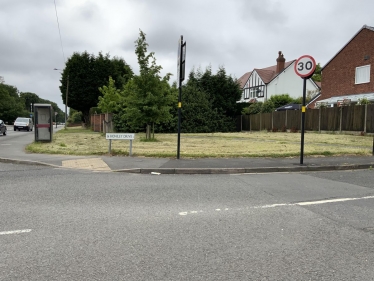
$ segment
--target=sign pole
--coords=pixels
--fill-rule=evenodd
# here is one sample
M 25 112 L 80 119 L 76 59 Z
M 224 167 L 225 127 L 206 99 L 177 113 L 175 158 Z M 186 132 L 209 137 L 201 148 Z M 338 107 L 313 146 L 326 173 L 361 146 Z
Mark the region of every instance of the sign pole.
M 306 87 L 307 79 L 308 79 L 312 77 L 316 67 L 316 63 L 313 57 L 312 57 L 308 55 L 304 55 L 297 59 L 294 65 L 294 69 L 295 73 L 303 79 L 303 99 L 302 104 L 301 137 L 301 141 L 300 158 L 300 162 L 301 166 L 303 164 L 304 150 L 304 141 L 305 125 L 306 103 Z
M 185 72 L 185 67 L 186 47 L 186 42 L 183 42 L 183 37 L 182 35 L 179 42 L 178 51 L 178 58 L 177 81 L 179 89 L 178 104 L 178 129 L 177 150 L 177 159 L 180 159 L 180 143 L 181 123 L 181 109 L 182 105 L 181 101 L 182 97 L 182 81 L 184 80 Z
M 181 36 L 179 48 L 178 60 L 179 58 L 178 65 L 178 85 L 179 89 L 178 102 L 178 130 L 177 149 L 177 159 L 180 159 L 180 141 L 181 121 L 181 106 L 182 86 L 181 76 L 182 62 L 182 53 L 183 47 L 182 49 L 183 43 L 183 36 Z
M 306 82 L 307 78 L 303 78 L 303 94 L 302 111 L 301 130 L 301 147 L 300 158 L 300 162 L 301 166 L 303 164 L 304 148 L 304 141 L 305 123 L 305 114 L 306 110 L 305 106 L 306 102 Z

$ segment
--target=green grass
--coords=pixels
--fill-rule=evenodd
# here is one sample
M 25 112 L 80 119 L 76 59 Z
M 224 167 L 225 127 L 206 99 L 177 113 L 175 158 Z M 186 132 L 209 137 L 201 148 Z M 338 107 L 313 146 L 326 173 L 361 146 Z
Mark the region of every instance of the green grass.
M 300 133 L 260 131 L 262 132 L 187 134 L 181 134 L 180 156 L 184 158 L 203 158 L 212 157 L 219 158 L 242 157 L 296 157 L 300 156 L 301 137 Z M 49 143 L 33 143 L 27 146 L 26 150 L 30 152 L 39 153 L 74 155 L 108 155 L 108 141 L 103 133 L 96 133 L 88 129 L 74 127 L 60 130 L 53 135 L 53 141 Z M 334 134 L 325 134 L 308 132 L 305 136 L 304 147 L 304 156 L 311 156 L 356 155 L 371 155 L 372 151 L 373 136 Z M 132 156 L 138 156 L 168 158 L 176 157 L 177 151 L 177 134 L 156 134 L 156 139 L 145 140 L 145 133 L 136 133 L 132 148 Z M 129 140 L 112 140 L 111 155 L 129 156 Z

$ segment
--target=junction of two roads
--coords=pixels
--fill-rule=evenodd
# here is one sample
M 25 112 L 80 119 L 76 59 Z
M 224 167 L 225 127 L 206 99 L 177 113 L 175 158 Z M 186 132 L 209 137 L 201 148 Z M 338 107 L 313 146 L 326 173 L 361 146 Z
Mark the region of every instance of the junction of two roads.
M 108 172 L 0 162 L 0 280 L 374 280 L 374 172 L 370 169 L 338 171 L 252 174 L 160 175 Z M 14 146 L 23 145 L 28 137 L 26 131 L 13 139 Z M 11 149 L 12 145 L 3 145 L 5 138 L 0 138 L 0 150 Z

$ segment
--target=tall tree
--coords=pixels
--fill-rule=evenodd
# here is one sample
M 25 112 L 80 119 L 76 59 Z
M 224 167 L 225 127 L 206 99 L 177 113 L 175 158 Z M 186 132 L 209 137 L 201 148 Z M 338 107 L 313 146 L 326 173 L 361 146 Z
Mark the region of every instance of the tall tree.
M 199 94 L 199 99 L 204 97 L 209 101 L 210 109 L 205 116 L 204 123 L 209 124 L 209 131 L 219 131 L 223 132 L 235 130 L 235 116 L 241 114 L 241 107 L 235 102 L 240 99 L 241 93 L 240 87 L 237 81 L 230 76 L 227 75 L 223 66 L 219 68 L 216 74 L 213 74 L 210 66 L 203 72 L 199 69 L 191 71 L 186 87 L 191 87 L 205 94 Z M 185 115 L 184 111 L 186 111 L 189 106 L 188 101 L 184 102 L 185 96 L 183 93 L 182 99 L 183 103 L 182 116 Z M 202 122 L 197 122 L 194 131 L 204 131 L 197 128 Z M 182 118 L 182 128 L 184 127 L 183 123 L 186 118 Z M 214 111 L 214 114 L 208 113 L 212 111 Z M 201 104 L 205 106 L 206 102 Z
M 137 56 L 139 67 L 139 75 L 135 75 L 125 86 L 122 92 L 123 97 L 123 110 L 120 114 L 125 122 L 133 129 L 140 127 L 146 126 L 146 139 L 151 138 L 150 129 L 151 125 L 158 124 L 162 122 L 167 122 L 172 116 L 170 112 L 170 103 L 174 97 L 172 88 L 169 84 L 170 74 L 168 74 L 164 77 L 161 77 L 160 72 L 162 67 L 156 64 L 156 60 L 154 52 L 147 53 L 148 44 L 146 41 L 146 34 L 140 30 L 139 37 L 135 42 L 136 46 L 135 52 Z
M 6 84 L 0 83 L 0 119 L 9 124 L 12 124 L 17 117 L 22 116 L 28 117 L 29 111 L 24 108 L 22 100 L 19 96 L 17 88 Z
M 132 77 L 133 73 L 129 65 L 121 58 L 114 57 L 112 60 L 109 54 L 104 55 L 100 53 L 96 56 L 86 51 L 82 53 L 74 53 L 68 60 L 62 74 L 60 90 L 63 101 L 65 104 L 67 99 L 67 106 L 82 112 L 85 124 L 90 124 L 89 111 L 91 107 L 97 106 L 99 100 L 99 96 L 102 96 L 99 88 L 106 84 L 110 76 L 116 81 L 116 87 L 120 89 L 125 82 Z M 66 92 L 68 92 L 68 96 L 66 100 Z
M 104 86 L 99 88 L 99 90 L 102 94 L 104 96 L 99 96 L 99 100 L 98 107 L 99 108 L 101 112 L 110 113 L 116 112 L 117 110 L 118 105 L 121 99 L 121 97 L 120 90 L 116 88 L 115 83 L 116 82 L 110 76 L 109 79 L 108 86 Z

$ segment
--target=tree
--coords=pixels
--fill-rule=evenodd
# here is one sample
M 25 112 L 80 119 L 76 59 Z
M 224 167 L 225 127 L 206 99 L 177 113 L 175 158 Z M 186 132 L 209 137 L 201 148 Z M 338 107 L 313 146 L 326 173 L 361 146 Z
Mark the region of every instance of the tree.
M 269 100 L 274 104 L 274 107 L 275 109 L 284 105 L 286 105 L 290 103 L 294 102 L 294 99 L 289 96 L 289 94 L 279 94 L 281 95 L 277 95 L 271 96 Z
M 119 88 L 131 78 L 133 74 L 132 70 L 123 59 L 115 57 L 111 59 L 108 53 L 104 56 L 101 52 L 96 58 L 94 54 L 88 54 L 87 51 L 81 53 L 74 53 L 68 60 L 62 74 L 60 90 L 63 101 L 66 102 L 67 85 L 69 81 L 67 105 L 76 110 L 82 112 L 85 123 L 89 125 L 89 109 L 98 105 L 99 98 L 102 94 L 99 89 L 101 87 L 107 84 L 109 77 L 113 77 L 116 87 Z
M 98 107 L 102 113 L 103 112 L 112 113 L 117 111 L 118 103 L 120 102 L 121 98 L 120 90 L 117 89 L 115 85 L 115 81 L 110 76 L 109 79 L 108 86 L 104 86 L 99 88 L 99 90 L 102 94 L 102 96 L 99 96 L 99 100 Z
M 317 82 L 321 82 L 321 77 L 322 79 L 321 75 L 322 73 L 322 69 L 319 62 L 316 66 L 315 72 L 314 73 L 312 77 L 313 80 Z
M 20 116 L 28 116 L 29 111 L 24 108 L 21 98 L 19 96 L 17 88 L 6 84 L 0 83 L 0 119 L 7 123 L 13 123 L 16 118 Z
M 204 97 L 209 101 L 210 109 L 206 114 L 204 123 L 211 124 L 209 130 L 225 132 L 235 130 L 235 117 L 241 114 L 241 106 L 235 102 L 240 99 L 241 94 L 241 90 L 238 82 L 231 77 L 227 75 L 225 69 L 222 67 L 219 68 L 216 74 L 213 74 L 210 65 L 203 73 L 200 69 L 191 71 L 186 87 L 190 87 L 196 91 L 204 92 L 199 94 L 200 98 Z M 188 106 L 188 101 L 184 101 L 185 97 L 183 92 L 182 101 L 184 105 L 182 109 L 182 116 L 185 116 L 184 112 Z M 198 127 L 202 123 L 198 121 L 194 130 L 202 131 Z M 214 110 L 214 114 L 210 113 Z M 181 121 L 184 122 L 185 118 Z M 182 129 L 184 125 L 182 124 Z
M 156 59 L 153 52 L 147 53 L 147 49 L 148 45 L 146 41 L 146 34 L 140 30 L 139 37 L 135 42 L 136 46 L 135 52 L 137 56 L 140 71 L 139 75 L 135 75 L 124 87 L 121 93 L 123 97 L 122 102 L 122 108 L 119 113 L 121 120 L 134 130 L 140 127 L 146 126 L 146 139 L 151 139 L 150 126 L 156 124 L 170 120 L 172 116 L 170 112 L 170 104 L 174 97 L 173 91 L 168 82 L 171 74 L 167 74 L 165 77 L 161 78 L 160 73 L 162 67 L 156 64 Z

